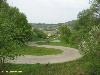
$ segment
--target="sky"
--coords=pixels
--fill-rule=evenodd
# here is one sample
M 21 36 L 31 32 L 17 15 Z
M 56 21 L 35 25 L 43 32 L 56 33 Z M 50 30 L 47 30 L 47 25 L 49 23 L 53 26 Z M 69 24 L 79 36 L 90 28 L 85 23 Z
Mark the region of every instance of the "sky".
M 29 23 L 46 23 L 53 24 L 51 23 L 55 24 L 58 23 L 62 23 L 73 20 L 77 19 L 77 14 L 81 11 L 85 9 L 89 8 L 90 4 L 89 5 L 89 0 L 7 0 L 8 3 L 12 6 L 19 8 L 20 12 L 23 12 L 27 17 L 27 19 Z

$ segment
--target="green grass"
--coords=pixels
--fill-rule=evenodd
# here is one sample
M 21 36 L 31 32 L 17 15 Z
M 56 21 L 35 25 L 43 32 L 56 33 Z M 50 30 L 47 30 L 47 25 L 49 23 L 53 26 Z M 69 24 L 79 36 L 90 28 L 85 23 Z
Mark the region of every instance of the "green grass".
M 63 52 L 62 50 L 50 48 L 38 47 L 33 47 L 28 46 L 24 47 L 21 47 L 20 49 L 22 53 L 22 54 L 27 55 L 34 55 L 38 56 L 47 55 L 54 55 L 59 54 Z
M 46 65 L 41 64 L 37 63 L 39 64 L 32 64 L 34 65 L 30 64 L 18 64 L 20 65 L 16 64 L 17 65 L 14 64 L 10 65 L 9 69 L 7 70 L 18 70 L 19 71 L 20 70 L 24 72 L 20 73 L 9 73 L 9 75 L 100 75 L 100 66 L 99 61 L 96 61 L 100 58 L 97 58 L 93 60 L 94 59 L 87 57 L 89 56 L 86 56 L 82 58 L 75 61 L 68 62 L 55 64 L 44 64 Z M 95 66 L 92 64 L 95 60 Z
M 77 48 L 77 46 L 73 46 L 65 43 L 63 42 L 48 42 L 48 43 L 44 41 L 45 42 L 38 42 L 35 44 L 43 45 L 47 45 L 60 46 L 69 47 L 73 48 Z
M 61 42 L 48 42 L 50 43 L 44 42 L 37 42 L 37 44 L 42 45 L 48 45 L 61 46 L 67 46 L 65 43 Z

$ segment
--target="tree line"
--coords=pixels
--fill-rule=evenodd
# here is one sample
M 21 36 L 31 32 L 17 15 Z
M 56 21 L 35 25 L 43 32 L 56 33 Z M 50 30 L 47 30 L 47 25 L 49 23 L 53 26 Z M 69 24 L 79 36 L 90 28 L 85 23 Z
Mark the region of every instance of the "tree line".
M 7 0 L 0 0 L 0 75 L 1 75 L 1 71 L 5 71 L 7 66 L 5 66 L 7 62 L 7 61 L 15 59 L 16 57 L 21 55 L 20 52 L 22 50 L 16 50 L 16 49 L 21 47 L 25 45 L 27 42 L 35 40 L 37 38 L 43 38 L 43 39 L 47 37 L 45 33 L 42 31 L 38 29 L 34 29 L 33 31 L 32 26 L 32 25 L 28 23 L 26 16 L 25 17 L 24 13 L 20 12 L 18 8 L 10 6 L 9 5 L 6 1 Z
M 100 67 L 96 64 L 98 64 L 100 56 L 100 0 L 92 0 L 91 3 L 91 5 L 89 9 L 84 10 L 80 12 L 79 13 L 77 19 L 78 20 L 73 21 L 75 22 L 69 25 L 65 23 L 59 27 L 59 30 L 61 37 L 60 36 L 61 40 L 62 40 L 67 44 L 68 44 L 72 47 L 78 48 L 83 55 L 87 57 L 87 60 L 89 60 L 92 62 L 88 64 L 91 64 L 91 69 L 90 67 L 91 72 L 90 72 L 91 74 L 89 75 L 98 75 L 99 73 L 98 67 Z

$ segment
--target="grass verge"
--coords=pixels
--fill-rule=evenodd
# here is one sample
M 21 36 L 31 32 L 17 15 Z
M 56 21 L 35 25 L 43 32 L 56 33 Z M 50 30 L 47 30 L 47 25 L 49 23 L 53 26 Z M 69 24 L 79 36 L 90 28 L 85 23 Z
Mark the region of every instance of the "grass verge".
M 44 45 L 48 45 L 61 46 L 67 46 L 65 43 L 61 42 L 47 42 L 43 41 L 45 42 L 38 42 L 35 44 Z
M 36 47 L 24 46 L 25 47 L 21 47 L 20 50 L 22 53 L 22 54 L 27 55 L 33 55 L 37 56 L 50 55 L 56 55 L 62 53 L 63 51 L 58 49 L 48 48 L 40 47 Z

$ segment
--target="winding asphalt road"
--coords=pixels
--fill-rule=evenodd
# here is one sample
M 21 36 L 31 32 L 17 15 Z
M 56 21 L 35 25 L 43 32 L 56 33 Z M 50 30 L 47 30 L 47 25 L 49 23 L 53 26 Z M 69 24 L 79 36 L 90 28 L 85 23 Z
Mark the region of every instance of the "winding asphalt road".
M 61 46 L 57 46 L 45 45 L 39 45 L 33 44 L 35 45 L 31 44 L 28 46 L 34 46 L 41 47 L 50 48 L 59 49 L 65 51 L 61 54 L 55 55 L 48 55 L 40 56 L 26 55 L 15 58 L 17 59 L 13 61 L 11 61 L 11 63 L 18 64 L 34 64 L 38 63 L 42 64 L 53 63 L 59 63 L 66 62 L 78 59 L 78 58 L 82 57 L 78 50 L 73 48 L 69 48 Z

